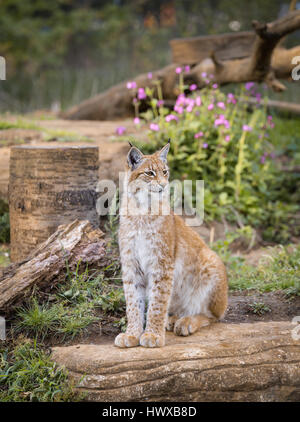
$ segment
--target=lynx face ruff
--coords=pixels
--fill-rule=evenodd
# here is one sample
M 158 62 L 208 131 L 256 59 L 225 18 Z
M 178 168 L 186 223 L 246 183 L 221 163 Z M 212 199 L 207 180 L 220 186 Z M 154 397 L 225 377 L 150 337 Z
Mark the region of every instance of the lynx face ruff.
M 117 347 L 132 347 L 140 345 L 144 347 L 162 347 L 165 343 L 165 329 L 172 331 L 177 335 L 187 336 L 223 316 L 227 307 L 227 295 L 228 287 L 225 266 L 219 258 L 190 227 L 186 225 L 182 218 L 172 213 L 161 212 L 168 199 L 167 191 L 169 174 L 167 163 L 167 154 L 169 150 L 169 143 L 163 149 L 151 155 L 143 155 L 136 147 L 131 147 L 128 156 L 128 166 L 124 184 L 124 192 L 122 197 L 120 215 L 119 242 L 128 323 L 126 333 L 119 334 L 114 341 Z M 148 303 L 146 323 L 144 328 L 145 299 Z M 153 215 L 153 205 L 157 206 L 158 212 Z M 148 207 L 151 198 L 152 209 Z

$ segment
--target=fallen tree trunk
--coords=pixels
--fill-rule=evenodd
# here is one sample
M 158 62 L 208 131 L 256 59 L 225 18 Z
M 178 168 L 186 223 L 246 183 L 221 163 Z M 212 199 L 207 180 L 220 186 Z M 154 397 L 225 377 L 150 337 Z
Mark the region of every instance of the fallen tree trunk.
M 7 314 L 28 296 L 34 287 L 47 287 L 47 290 L 52 288 L 57 282 L 65 278 L 66 274 L 66 262 L 70 271 L 74 270 L 80 261 L 81 266 L 98 267 L 106 266 L 108 261 L 105 250 L 105 242 L 103 238 L 104 234 L 99 228 L 94 229 L 89 221 L 80 221 L 76 220 L 68 225 L 62 225 L 58 227 L 57 231 L 53 234 L 27 257 L 26 260 L 13 264 L 4 270 L 2 276 L 0 274 L 0 310 Z
M 76 120 L 107 120 L 127 117 L 134 114 L 133 100 L 136 95 L 136 90 L 128 90 L 126 81 L 119 84 L 92 98 L 85 101 L 78 105 L 71 108 L 60 115 L 62 118 Z M 160 80 L 162 84 L 162 88 L 165 98 L 175 98 L 174 88 L 177 80 L 175 71 L 176 65 L 169 65 L 162 69 L 154 72 L 151 81 L 148 77 L 148 74 L 139 75 L 135 80 L 137 88 L 144 88 L 152 85 L 152 80 Z
M 293 335 L 297 327 L 288 321 L 279 322 L 265 322 L 233 324 L 218 323 L 205 328 L 189 337 L 179 337 L 167 332 L 165 348 L 149 349 L 141 347 L 124 350 L 120 350 L 111 343 L 98 345 L 88 344 L 53 348 L 52 359 L 66 368 L 78 392 L 85 393 L 86 400 L 101 402 L 124 401 L 189 401 L 300 401 L 300 343 Z
M 198 51 L 200 37 L 188 40 L 174 40 L 170 42 L 173 49 L 173 56 L 178 62 L 153 73 L 153 80 L 160 80 L 164 100 L 168 101 L 177 97 L 178 75 L 174 72 L 177 66 L 183 64 L 192 64 L 191 71 L 184 74 L 184 82 L 187 86 L 195 82 L 200 89 L 206 85 L 205 78 L 203 72 L 214 75 L 213 82 L 223 85 L 230 83 L 240 83 L 249 81 L 266 82 L 274 91 L 282 91 L 286 88 L 277 78 L 284 78 L 291 79 L 291 74 L 293 67 L 292 58 L 300 54 L 300 45 L 290 49 L 281 48 L 275 48 L 286 35 L 300 28 L 300 11 L 295 11 L 269 24 L 261 24 L 255 21 L 253 23 L 254 33 L 248 33 L 232 34 L 204 37 L 206 41 L 204 52 Z M 137 90 L 128 90 L 125 82 L 109 89 L 61 114 L 62 118 L 71 119 L 104 120 L 130 116 L 134 115 L 133 99 L 136 95 Z M 148 78 L 146 73 L 135 78 L 137 88 L 143 88 L 151 86 L 152 82 Z M 240 40 L 240 47 L 236 44 Z
M 274 100 L 268 100 L 264 105 L 269 109 L 273 108 L 281 112 L 289 113 L 293 114 L 300 115 L 300 104 L 287 102 Z M 257 100 L 254 98 L 248 98 L 247 103 L 255 105 L 257 105 Z

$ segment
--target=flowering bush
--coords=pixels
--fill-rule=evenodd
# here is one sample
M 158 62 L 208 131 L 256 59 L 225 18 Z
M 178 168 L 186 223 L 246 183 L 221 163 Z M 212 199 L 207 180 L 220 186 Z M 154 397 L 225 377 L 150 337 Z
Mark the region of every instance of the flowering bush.
M 273 118 L 267 114 L 264 107 L 258 107 L 250 113 L 245 100 L 249 90 L 253 90 L 253 83 L 246 84 L 238 98 L 232 93 L 225 94 L 219 90 L 217 84 L 211 84 L 209 75 L 203 75 L 207 83 L 206 87 L 199 92 L 194 84 L 189 87 L 183 86 L 182 68 L 176 68 L 179 78 L 179 93 L 172 111 L 164 107 L 159 82 L 153 81 L 154 89 L 146 88 L 144 92 L 151 107 L 144 113 L 139 113 L 139 98 L 135 101 L 136 118 L 143 118 L 149 125 L 149 144 L 140 145 L 142 151 L 150 153 L 162 146 L 171 138 L 171 147 L 169 157 L 172 178 L 199 180 L 203 178 L 205 185 L 205 218 L 212 220 L 224 216 L 228 221 L 249 224 L 255 227 L 263 227 L 269 239 L 287 240 L 288 236 L 287 220 L 290 213 L 298 207 L 283 202 L 278 191 L 277 180 L 278 172 L 274 147 L 269 141 L 269 137 L 274 127 Z M 258 105 L 262 98 L 257 95 Z

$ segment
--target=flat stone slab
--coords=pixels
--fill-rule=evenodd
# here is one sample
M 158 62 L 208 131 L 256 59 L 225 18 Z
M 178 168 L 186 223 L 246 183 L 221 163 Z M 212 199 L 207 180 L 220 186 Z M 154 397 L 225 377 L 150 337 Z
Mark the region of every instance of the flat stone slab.
M 53 347 L 52 358 L 60 365 L 66 367 L 78 390 L 86 393 L 86 399 L 92 401 L 266 401 L 300 401 L 300 330 L 296 331 L 296 326 L 286 320 L 278 322 L 268 322 L 233 324 L 218 323 L 202 329 L 200 332 L 188 337 L 179 337 L 167 332 L 166 347 L 152 349 L 139 347 L 127 349 L 120 349 L 111 344 L 98 345 L 90 344 L 82 344 L 65 347 Z

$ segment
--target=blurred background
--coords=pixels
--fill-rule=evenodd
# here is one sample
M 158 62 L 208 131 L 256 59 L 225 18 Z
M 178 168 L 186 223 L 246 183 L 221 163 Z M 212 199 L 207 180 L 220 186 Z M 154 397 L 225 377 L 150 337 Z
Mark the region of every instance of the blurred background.
M 0 81 L 0 111 L 23 112 L 45 109 L 56 111 L 66 108 L 94 95 L 123 80 L 129 79 L 140 73 L 158 69 L 171 62 L 169 43 L 172 38 L 251 30 L 251 21 L 255 19 L 259 21 L 269 22 L 287 13 L 291 1 L 273 0 L 251 0 L 244 2 L 237 0 L 109 0 L 57 0 L 53 1 L 41 0 L 1 0 L 0 5 L 0 55 L 6 59 L 7 72 L 6 81 Z M 283 94 L 270 93 L 270 97 L 297 102 L 300 93 L 289 87 Z M 300 36 L 298 31 L 290 35 L 285 42 L 287 47 L 299 44 Z

